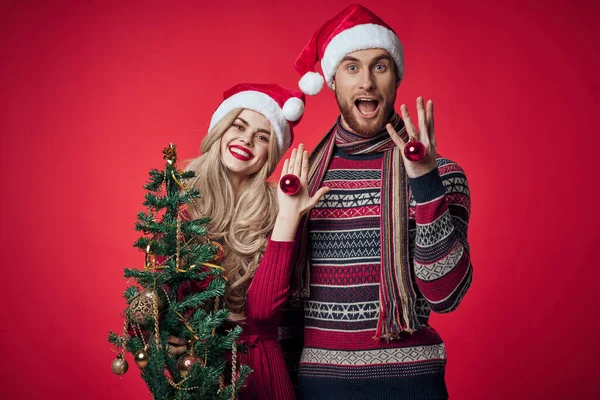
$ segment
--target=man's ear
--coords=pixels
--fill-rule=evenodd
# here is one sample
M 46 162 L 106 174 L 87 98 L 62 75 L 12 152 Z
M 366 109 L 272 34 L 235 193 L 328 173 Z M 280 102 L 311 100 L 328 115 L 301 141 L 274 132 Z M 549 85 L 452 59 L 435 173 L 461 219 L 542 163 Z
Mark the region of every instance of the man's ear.
M 332 90 L 335 91 L 335 79 L 333 79 L 332 84 Z

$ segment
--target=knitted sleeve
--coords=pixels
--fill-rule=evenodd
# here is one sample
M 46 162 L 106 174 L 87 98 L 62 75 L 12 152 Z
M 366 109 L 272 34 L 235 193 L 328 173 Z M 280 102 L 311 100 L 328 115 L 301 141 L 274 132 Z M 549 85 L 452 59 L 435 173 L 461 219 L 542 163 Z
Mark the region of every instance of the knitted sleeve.
M 414 254 L 414 266 L 417 286 L 434 312 L 445 313 L 455 310 L 461 301 L 469 287 L 472 279 L 472 268 L 467 235 L 470 212 L 470 193 L 465 173 L 458 164 L 443 158 L 438 158 L 436 169 L 421 177 L 408 179 L 416 204 L 415 209 L 416 231 Z
M 272 319 L 282 308 L 288 297 L 292 272 L 294 267 L 293 254 L 295 241 L 286 242 L 274 241 L 269 239 L 265 253 L 257 269 L 246 295 L 246 302 L 244 314 L 247 318 L 259 321 L 267 321 Z

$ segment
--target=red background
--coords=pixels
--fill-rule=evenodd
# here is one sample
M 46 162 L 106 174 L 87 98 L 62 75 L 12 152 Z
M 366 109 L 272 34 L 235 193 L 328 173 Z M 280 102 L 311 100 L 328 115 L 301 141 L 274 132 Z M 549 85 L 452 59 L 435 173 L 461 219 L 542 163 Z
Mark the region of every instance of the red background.
M 109 370 L 114 354 L 106 340 L 107 330 L 121 330 L 123 267 L 141 266 L 142 256 L 131 245 L 137 236 L 132 227 L 143 198 L 142 186 L 151 167 L 162 167 L 161 150 L 172 140 L 183 159 L 194 157 L 223 90 L 240 81 L 272 81 L 294 88 L 298 78 L 291 64 L 314 30 L 349 3 L 307 0 L 283 2 L 230 1 L 127 2 L 83 1 L 36 2 L 4 0 L 0 8 L 0 112 L 2 193 L 1 240 L 5 260 L 1 282 L 2 303 L 0 397 L 8 399 L 54 398 L 121 399 L 145 398 L 145 387 L 130 357 L 130 372 L 121 380 Z M 406 49 L 406 78 L 399 89 L 398 103 L 408 103 L 414 113 L 414 100 L 419 94 L 436 101 L 436 133 L 441 153 L 459 162 L 468 173 L 473 200 L 470 241 L 475 272 L 473 286 L 456 313 L 434 316 L 433 323 L 445 339 L 449 357 L 447 381 L 452 399 L 591 399 L 600 394 L 596 369 L 599 352 L 597 230 L 595 151 L 598 144 L 598 25 L 599 3 L 555 1 L 553 6 L 539 6 L 537 1 L 511 1 L 486 4 L 481 1 L 365 1 L 396 30 Z M 328 89 L 308 102 L 305 119 L 295 133 L 311 150 L 335 119 L 337 107 Z

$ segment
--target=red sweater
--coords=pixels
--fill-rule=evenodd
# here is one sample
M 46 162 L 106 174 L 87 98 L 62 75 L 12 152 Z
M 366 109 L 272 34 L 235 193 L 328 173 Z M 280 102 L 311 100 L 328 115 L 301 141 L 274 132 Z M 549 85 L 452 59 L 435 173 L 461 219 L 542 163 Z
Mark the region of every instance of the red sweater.
M 294 265 L 293 260 L 294 242 L 277 242 L 269 239 L 266 251 L 247 292 L 245 309 L 246 323 L 242 325 L 243 330 L 240 340 L 248 345 L 248 353 L 238 353 L 240 362 L 247 365 L 255 371 L 248 376 L 243 389 L 240 393 L 240 400 L 295 400 L 295 396 L 293 387 L 286 366 L 281 348 L 277 339 L 278 335 L 277 329 L 281 318 L 281 309 L 287 299 Z

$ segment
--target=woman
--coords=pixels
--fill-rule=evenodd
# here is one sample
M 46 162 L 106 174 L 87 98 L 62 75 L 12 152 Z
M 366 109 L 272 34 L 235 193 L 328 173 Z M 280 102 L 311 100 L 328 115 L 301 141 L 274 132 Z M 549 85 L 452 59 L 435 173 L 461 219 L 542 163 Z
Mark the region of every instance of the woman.
M 301 119 L 304 107 L 302 94 L 273 85 L 261 84 L 239 84 L 224 93 L 224 100 L 213 115 L 209 131 L 201 146 L 202 155 L 191 162 L 187 169 L 195 171 L 197 177 L 189 184 L 200 190 L 201 196 L 188 210 L 192 218 L 211 217 L 207 235 L 222 244 L 225 252 L 222 264 L 228 274 L 229 284 L 225 294 L 225 301 L 231 313 L 230 319 L 242 325 L 243 331 L 240 340 L 248 345 L 248 354 L 239 354 L 238 360 L 255 370 L 246 380 L 246 387 L 240 394 L 240 399 L 295 399 L 294 392 L 277 338 L 277 329 L 281 309 L 287 298 L 293 266 L 294 237 L 301 217 L 310 210 L 328 189 L 322 188 L 311 198 L 307 192 L 308 154 L 301 145 L 292 151 L 290 159 L 284 162 L 282 176 L 292 174 L 299 178 L 301 186 L 296 195 L 285 194 L 279 186 L 275 187 L 266 181 L 293 140 L 293 128 Z M 186 351 L 185 342 L 176 338 L 169 338 L 171 352 L 177 354 Z

